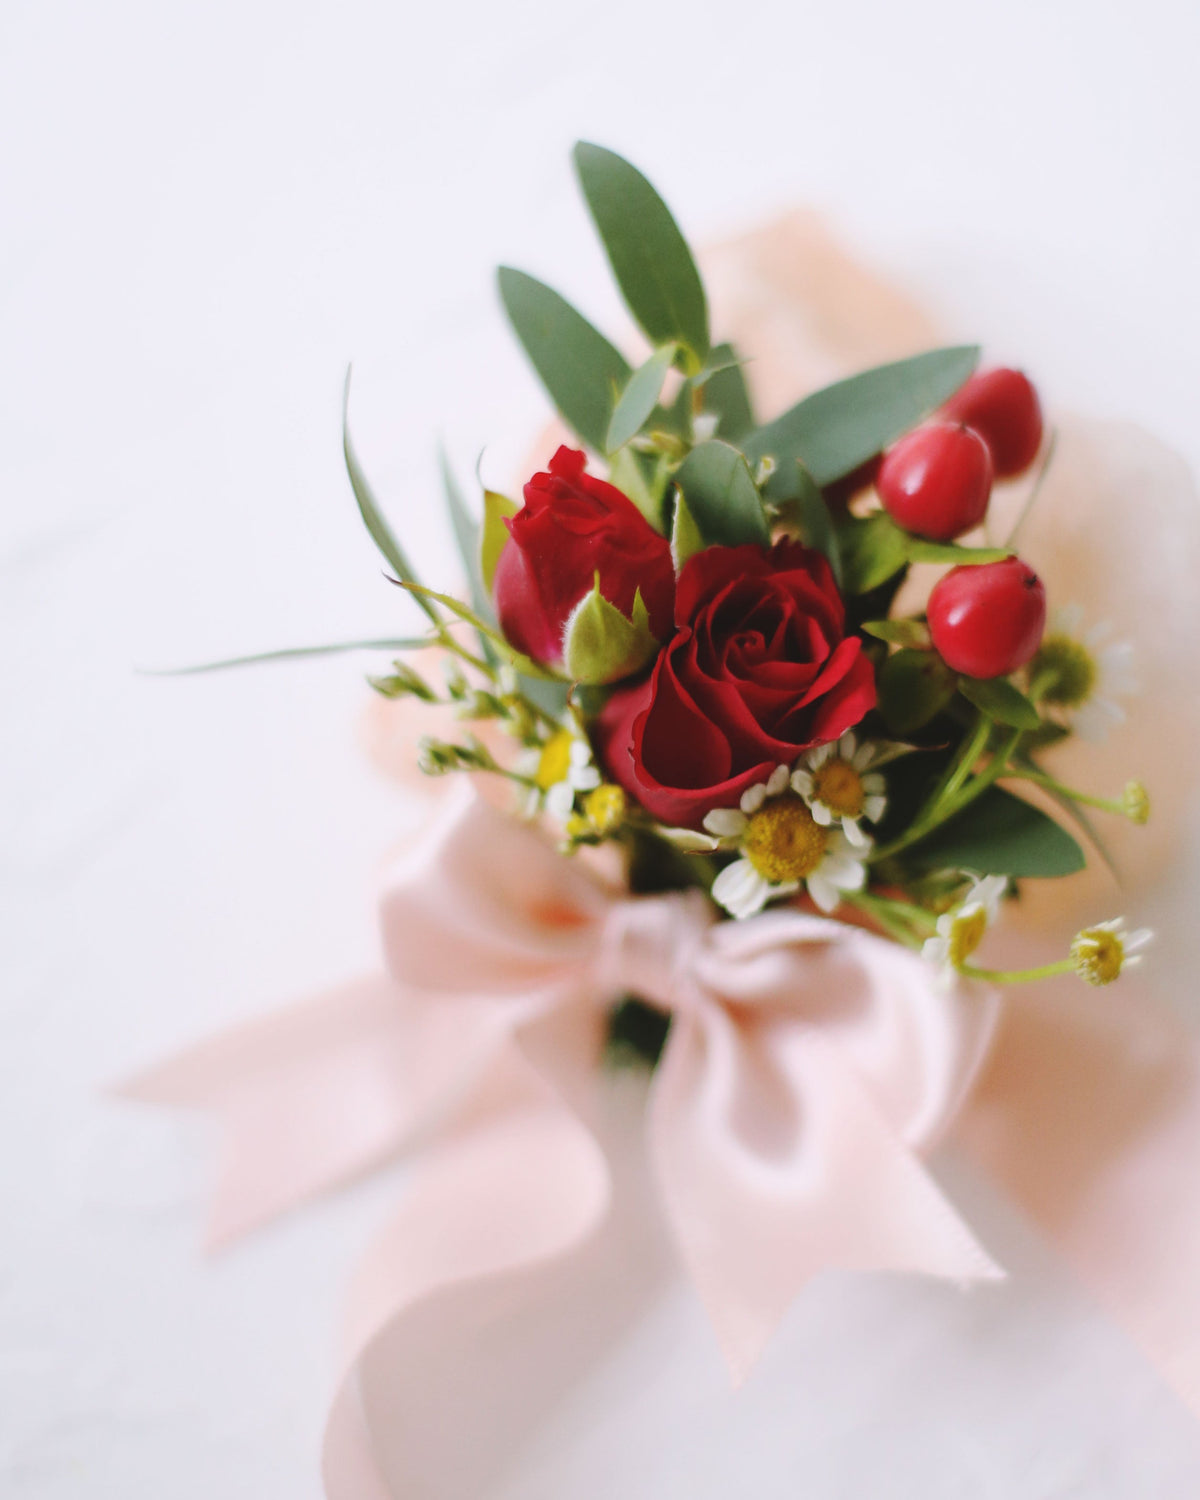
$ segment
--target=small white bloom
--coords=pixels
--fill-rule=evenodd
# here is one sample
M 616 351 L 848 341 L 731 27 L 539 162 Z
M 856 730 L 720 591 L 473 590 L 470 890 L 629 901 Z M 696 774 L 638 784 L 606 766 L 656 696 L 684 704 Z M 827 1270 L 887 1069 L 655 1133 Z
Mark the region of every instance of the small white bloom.
M 1083 930 L 1075 938 L 1071 947 L 1071 955 L 1077 973 L 1089 984 L 1099 986 L 1113 982 L 1128 968 L 1138 965 L 1143 960 L 1141 951 L 1152 941 L 1153 933 L 1144 927 L 1130 932 L 1126 928 L 1125 919 L 1121 917 Z
M 1073 727 L 1086 741 L 1101 742 L 1111 729 L 1123 723 L 1127 714 L 1118 699 L 1137 693 L 1139 686 L 1134 667 L 1134 650 L 1128 642 L 1110 640 L 1112 625 L 1102 621 L 1084 631 L 1084 610 L 1076 603 L 1057 610 L 1030 670 L 1033 680 L 1043 673 L 1054 674 L 1043 696 L 1044 703 L 1061 708 L 1070 718 Z
M 964 901 L 951 911 L 943 914 L 937 920 L 936 935 L 927 939 L 922 950 L 924 957 L 948 970 L 958 969 L 967 960 L 979 945 L 989 927 L 996 921 L 1009 880 L 1003 876 L 993 875 L 975 880 Z
M 838 825 L 852 845 L 864 850 L 870 846 L 870 839 L 860 826 L 862 821 L 877 823 L 886 810 L 886 784 L 882 775 L 870 769 L 880 752 L 869 742 L 859 746 L 853 733 L 847 731 L 839 741 L 816 746 L 804 754 L 790 777 L 791 787 L 807 804 L 816 822 L 825 827 Z
M 797 893 L 803 885 L 818 908 L 829 913 L 837 907 L 842 891 L 863 889 L 867 871 L 861 858 L 865 847 L 854 848 L 841 830 L 819 822 L 804 800 L 792 790 L 790 768 L 780 764 L 765 782 L 754 785 L 743 794 L 738 809 L 714 809 L 704 818 L 704 827 L 724 849 L 736 849 L 741 856 L 719 873 L 712 887 L 713 898 L 736 918 L 752 916 L 770 900 Z
M 601 775 L 593 762 L 591 748 L 587 741 L 569 728 L 557 730 L 543 745 L 526 752 L 516 768 L 535 783 L 526 790 L 523 812 L 530 818 L 544 810 L 561 823 L 565 823 L 574 809 L 576 794 L 589 791 L 600 785 Z

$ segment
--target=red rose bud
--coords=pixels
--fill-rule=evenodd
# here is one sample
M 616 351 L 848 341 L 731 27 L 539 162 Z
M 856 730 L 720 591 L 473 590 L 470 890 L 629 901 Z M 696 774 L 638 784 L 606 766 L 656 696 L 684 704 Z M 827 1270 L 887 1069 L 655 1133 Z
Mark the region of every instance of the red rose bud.
M 945 406 L 942 413 L 945 419 L 964 423 L 978 433 L 990 450 L 996 478 L 1014 478 L 1030 467 L 1039 452 L 1043 434 L 1043 418 L 1036 390 L 1026 376 L 1014 369 L 998 368 L 974 375 Z
M 1045 588 L 1035 572 L 1015 556 L 991 564 L 956 566 L 937 583 L 928 600 L 927 618 L 935 649 L 952 670 L 980 680 L 1006 675 L 1027 663 L 1040 647 L 1046 619 Z
M 835 739 L 862 719 L 876 702 L 874 673 L 858 638 L 844 636 L 845 609 L 828 564 L 820 553 L 787 539 L 768 549 L 755 545 L 709 548 L 690 558 L 679 577 L 675 605 L 677 632 L 662 651 L 648 680 L 614 692 L 597 723 L 599 748 L 611 776 L 653 815 L 670 824 L 698 828 L 711 808 L 735 806 L 748 786 L 767 779 L 779 764 L 792 764 L 806 748 Z
M 675 584 L 669 541 L 654 530 L 629 498 L 612 485 L 585 472 L 585 453 L 561 446 L 551 460 L 548 472 L 537 473 L 524 487 L 524 507 L 506 523 L 511 536 L 499 555 L 493 582 L 493 595 L 501 631 L 513 646 L 544 665 L 562 666 L 566 626 L 575 609 L 598 588 L 600 596 L 628 621 L 635 619 L 635 599 L 639 591 L 651 634 L 661 641 L 671 630 Z

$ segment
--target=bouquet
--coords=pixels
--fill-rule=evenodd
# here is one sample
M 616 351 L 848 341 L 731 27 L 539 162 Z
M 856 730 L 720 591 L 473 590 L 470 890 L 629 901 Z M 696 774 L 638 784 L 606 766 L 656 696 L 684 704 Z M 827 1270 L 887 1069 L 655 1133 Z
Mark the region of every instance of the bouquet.
M 461 784 L 386 877 L 380 910 L 384 970 L 185 1054 L 134 1082 L 137 1097 L 215 1110 L 231 1135 L 211 1232 L 223 1240 L 421 1140 L 403 1202 L 355 1280 L 342 1375 L 326 1432 L 326 1487 L 336 1500 L 481 1490 L 476 1470 L 454 1490 L 429 1392 L 462 1401 L 476 1336 L 513 1286 L 596 1238 L 620 1176 L 597 1101 L 614 1065 L 647 1069 L 646 1149 L 663 1216 L 735 1380 L 743 1379 L 803 1284 L 826 1268 L 916 1271 L 964 1284 L 1003 1274 L 925 1164 L 948 1133 L 1025 1209 L 1185 1396 L 1200 1406 L 1200 1311 L 1186 1245 L 1196 1242 L 1190 1144 L 1200 1123 L 1200 1067 L 1191 1038 L 1133 990 L 1113 1003 L 1101 991 L 1141 962 L 1150 933 L 1100 919 L 1032 967 L 989 963 L 988 929 L 1030 882 L 1059 880 L 1108 855 L 1097 813 L 1145 825 L 1150 801 L 1137 779 L 1110 797 L 1062 784 L 1042 758 L 1074 734 L 1095 739 L 1120 720 L 1135 684 L 1130 648 L 1058 600 L 1021 556 L 1021 535 L 1056 451 L 1032 383 L 1015 369 L 979 370 L 976 347 L 939 348 L 843 379 L 760 424 L 737 348 L 712 340 L 706 294 L 684 236 L 648 180 L 613 152 L 581 143 L 574 165 L 617 283 L 648 348 L 636 366 L 554 290 L 518 270 L 500 270 L 499 293 L 516 335 L 571 433 L 513 498 L 486 488 L 473 509 L 443 465 L 466 586 L 455 593 L 424 582 L 373 494 L 342 414 L 345 461 L 358 508 L 396 586 L 425 617 L 421 633 L 368 645 L 393 657 L 370 686 L 441 726 L 418 742 L 419 770 Z M 1004 988 L 1063 974 L 1085 981 L 1075 994 L 1031 984 L 1029 1003 L 1000 1004 Z M 998 535 L 996 491 L 1017 521 Z

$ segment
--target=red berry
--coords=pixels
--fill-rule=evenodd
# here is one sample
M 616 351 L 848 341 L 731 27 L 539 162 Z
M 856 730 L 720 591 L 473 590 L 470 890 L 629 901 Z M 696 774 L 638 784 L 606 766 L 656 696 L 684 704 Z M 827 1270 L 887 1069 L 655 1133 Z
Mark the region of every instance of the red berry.
M 950 541 L 979 525 L 987 510 L 993 475 L 992 459 L 982 437 L 963 424 L 939 423 L 919 428 L 899 440 L 885 455 L 876 480 L 876 488 L 888 513 L 902 528 L 919 536 L 941 542 Z
M 990 450 L 996 478 L 1012 478 L 1028 469 L 1037 456 L 1043 437 L 1043 418 L 1036 390 L 1024 374 L 1012 369 L 998 368 L 974 375 L 944 407 L 943 416 L 966 424 L 980 434 Z
M 987 564 L 958 566 L 945 575 L 933 589 L 928 603 L 927 618 L 934 646 L 948 666 L 963 675 L 983 679 L 1007 675 L 1029 661 L 1039 648 L 1045 626 L 1046 602 L 1044 586 L 1033 570 L 1013 555 L 1003 560 Z

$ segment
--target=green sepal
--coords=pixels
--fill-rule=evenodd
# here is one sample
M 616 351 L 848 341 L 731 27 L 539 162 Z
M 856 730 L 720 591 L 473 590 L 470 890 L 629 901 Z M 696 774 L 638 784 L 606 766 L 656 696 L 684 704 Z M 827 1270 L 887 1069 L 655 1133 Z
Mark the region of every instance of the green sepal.
M 635 595 L 631 618 L 627 618 L 601 594 L 599 576 L 597 572 L 593 588 L 575 608 L 567 621 L 564 634 L 564 669 L 572 681 L 585 685 L 597 686 L 616 682 L 638 671 L 657 652 L 658 642 L 649 629 L 649 615 L 639 590 Z
M 1033 703 L 1010 682 L 1003 678 L 981 679 L 961 677 L 957 688 L 967 700 L 989 717 L 997 722 L 1022 730 L 1037 730 L 1041 724 L 1041 719 Z
M 497 492 L 484 490 L 484 519 L 480 534 L 480 546 L 479 563 L 481 580 L 489 601 L 493 593 L 495 573 L 501 551 L 509 539 L 510 533 L 504 522 L 517 514 L 520 508 L 517 504 Z
M 735 546 L 747 543 L 769 545 L 770 535 L 762 502 L 745 458 L 737 449 L 719 440 L 711 440 L 694 448 L 675 473 L 675 482 L 686 500 L 697 530 L 705 546 L 720 545 Z
M 680 491 L 676 497 L 672 526 L 670 546 L 676 574 L 681 573 L 687 561 L 704 548 L 704 541 L 683 495 Z
M 1011 548 L 969 547 L 934 542 L 910 535 L 907 539 L 907 554 L 910 561 L 916 563 L 947 564 L 980 564 L 1001 561 L 1013 555 Z
M 869 621 L 863 623 L 860 628 L 865 633 L 890 644 L 927 652 L 931 647 L 931 638 L 927 625 L 918 619 L 905 619 Z
M 890 579 L 908 563 L 907 538 L 884 511 L 879 511 L 864 519 L 847 517 L 838 529 L 838 538 L 841 550 L 844 591 L 849 595 L 868 593 Z

